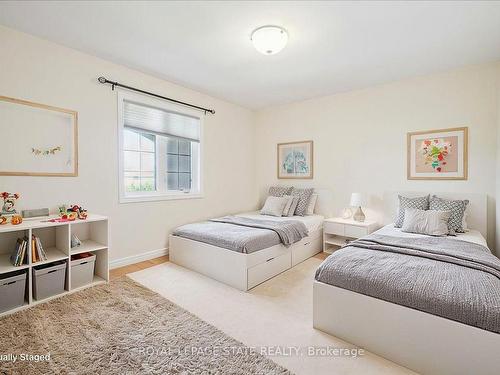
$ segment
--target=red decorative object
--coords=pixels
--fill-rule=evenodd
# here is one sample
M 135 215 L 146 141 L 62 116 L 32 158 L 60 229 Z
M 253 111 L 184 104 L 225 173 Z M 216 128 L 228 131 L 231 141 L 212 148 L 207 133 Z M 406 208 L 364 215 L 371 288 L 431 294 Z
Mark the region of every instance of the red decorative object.
M 11 224 L 13 225 L 17 225 L 21 224 L 23 220 L 22 218 L 23 217 L 19 215 L 15 215 L 13 216 L 12 216 L 11 220 Z

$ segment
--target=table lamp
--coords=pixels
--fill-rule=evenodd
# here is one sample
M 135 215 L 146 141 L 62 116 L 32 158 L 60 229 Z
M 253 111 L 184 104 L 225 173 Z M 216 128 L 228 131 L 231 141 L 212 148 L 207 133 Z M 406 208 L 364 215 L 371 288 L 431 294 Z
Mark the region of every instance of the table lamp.
M 352 193 L 351 197 L 350 204 L 353 207 L 357 207 L 357 209 L 352 218 L 356 221 L 363 222 L 365 219 L 365 215 L 362 210 L 361 207 L 362 206 L 364 202 L 363 195 L 360 193 Z

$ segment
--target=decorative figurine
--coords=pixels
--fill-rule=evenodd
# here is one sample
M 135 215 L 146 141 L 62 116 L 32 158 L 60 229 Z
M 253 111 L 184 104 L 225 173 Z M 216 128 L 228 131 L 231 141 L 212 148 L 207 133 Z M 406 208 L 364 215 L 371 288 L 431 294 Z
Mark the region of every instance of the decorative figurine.
M 87 210 L 83 209 L 83 207 L 76 205 L 72 205 L 68 210 L 68 211 L 72 210 L 71 211 L 76 213 L 78 217 L 78 219 L 83 220 L 87 219 Z
M 81 206 L 77 205 L 70 205 L 68 208 L 66 205 L 63 205 L 59 206 L 59 215 L 62 219 L 70 221 L 76 220 L 76 218 L 83 220 L 87 219 L 87 210 L 83 209 Z
M 78 235 L 72 234 L 71 241 L 71 248 L 72 248 L 76 247 L 81 246 L 82 242 L 81 241 L 77 236 Z
M 11 218 L 11 224 L 14 225 L 18 225 L 22 223 L 22 220 L 23 222 L 22 216 L 18 215 L 13 215 Z
M 2 214 L 13 215 L 17 213 L 15 206 L 16 200 L 21 196 L 17 193 L 13 193 L 3 192 L 2 191 L 1 196 L 2 197 L 4 202 L 2 208 Z
M 350 208 L 344 208 L 342 211 L 342 218 L 344 219 L 348 219 L 352 217 L 352 212 Z
M 59 215 L 61 218 L 67 214 L 67 210 L 66 205 L 62 205 L 58 207 L 59 213 Z
M 7 224 L 7 219 L 4 215 L 3 217 L 0 213 L 0 225 L 4 225 Z

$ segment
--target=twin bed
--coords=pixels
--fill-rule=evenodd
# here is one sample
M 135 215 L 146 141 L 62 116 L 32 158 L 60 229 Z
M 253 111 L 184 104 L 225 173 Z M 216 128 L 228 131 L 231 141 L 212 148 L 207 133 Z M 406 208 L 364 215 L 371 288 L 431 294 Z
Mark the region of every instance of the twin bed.
M 251 212 L 200 223 L 189 224 L 179 228 L 170 236 L 169 255 L 171 262 L 193 270 L 241 290 L 246 291 L 305 260 L 321 251 L 322 231 L 323 216 L 317 215 L 282 217 L 265 216 L 255 212 Z
M 313 283 L 313 319 L 314 327 L 422 373 L 431 374 L 498 374 L 500 369 L 500 262 L 490 252 L 486 245 L 487 223 L 486 195 L 460 194 L 460 199 L 470 199 L 470 209 L 467 221 L 471 230 L 456 237 L 434 237 L 405 233 L 391 225 L 387 225 L 373 234 L 335 252 L 323 262 L 317 271 Z M 185 226 L 170 237 L 170 258 L 172 262 L 186 267 L 245 291 L 288 269 L 321 251 L 322 215 L 283 218 L 265 217 L 256 212 L 218 219 L 216 221 Z M 394 217 L 396 197 L 389 193 L 385 198 L 387 222 Z M 450 199 L 458 199 L 457 194 L 439 194 Z
M 474 194 L 437 194 L 450 199 L 469 199 L 470 210 L 467 220 L 471 230 L 455 237 L 436 237 L 404 233 L 390 225 L 336 252 L 326 259 L 316 272 L 313 288 L 313 321 L 314 327 L 424 374 L 499 374 L 500 367 L 500 262 L 486 246 L 487 222 L 486 196 Z M 396 210 L 394 205 L 386 207 L 387 218 L 393 218 Z M 383 201 L 391 203 L 396 202 L 396 196 L 388 194 Z M 426 194 L 412 193 L 418 197 Z

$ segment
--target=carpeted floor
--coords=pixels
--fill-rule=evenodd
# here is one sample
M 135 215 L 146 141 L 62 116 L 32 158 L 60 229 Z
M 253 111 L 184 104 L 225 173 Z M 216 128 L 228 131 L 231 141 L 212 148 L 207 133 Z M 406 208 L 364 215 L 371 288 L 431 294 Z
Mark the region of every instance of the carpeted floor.
M 78 374 L 132 374 L 141 373 L 166 374 L 289 374 L 288 370 L 259 354 L 178 306 L 127 278 L 123 277 L 108 284 L 95 287 L 51 301 L 0 319 L 0 364 L 0 373 L 17 374 L 73 373 Z M 22 353 L 34 355 L 45 355 L 50 353 L 50 361 L 21 361 Z M 16 363 L 1 357 L 10 354 L 18 355 Z
M 322 353 L 310 355 L 309 349 L 340 348 L 354 348 L 350 344 L 313 328 L 312 315 L 312 287 L 315 271 L 322 260 L 311 258 L 247 292 L 243 292 L 192 271 L 169 262 L 130 274 L 131 278 L 198 316 L 237 340 L 251 347 L 275 349 L 292 347 L 300 349 L 300 353 L 290 352 L 270 352 L 266 354 L 269 358 L 298 375 L 405 375 L 414 374 L 412 371 L 370 353 L 357 357 Z M 365 319 L 371 319 L 370 314 L 367 310 Z

